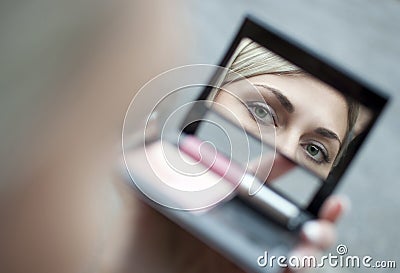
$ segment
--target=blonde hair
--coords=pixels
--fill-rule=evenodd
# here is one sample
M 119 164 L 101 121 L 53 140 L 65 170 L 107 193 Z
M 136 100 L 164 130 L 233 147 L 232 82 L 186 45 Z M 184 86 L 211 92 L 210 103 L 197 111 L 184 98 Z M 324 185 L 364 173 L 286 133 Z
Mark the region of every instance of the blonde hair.
M 229 70 L 224 80 L 225 83 L 235 81 L 241 78 L 248 78 L 259 75 L 266 74 L 290 75 L 305 74 L 301 69 L 261 46 L 247 38 L 242 40 L 230 61 L 228 65 Z

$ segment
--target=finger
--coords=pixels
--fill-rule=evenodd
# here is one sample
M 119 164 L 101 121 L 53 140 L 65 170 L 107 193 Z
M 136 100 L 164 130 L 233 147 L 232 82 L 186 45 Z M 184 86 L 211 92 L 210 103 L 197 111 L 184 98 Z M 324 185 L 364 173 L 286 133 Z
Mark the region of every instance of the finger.
M 312 220 L 314 221 L 309 221 L 304 224 L 301 231 L 300 235 L 302 240 L 302 244 L 306 244 L 321 249 L 326 249 L 333 245 L 336 240 L 336 234 L 334 225 L 332 222 L 325 220 Z
M 333 222 L 337 221 L 340 216 L 341 215 L 346 211 L 349 209 L 350 205 L 349 199 L 347 197 L 343 196 L 330 196 L 324 203 L 320 211 L 319 216 L 320 218 L 328 221 Z

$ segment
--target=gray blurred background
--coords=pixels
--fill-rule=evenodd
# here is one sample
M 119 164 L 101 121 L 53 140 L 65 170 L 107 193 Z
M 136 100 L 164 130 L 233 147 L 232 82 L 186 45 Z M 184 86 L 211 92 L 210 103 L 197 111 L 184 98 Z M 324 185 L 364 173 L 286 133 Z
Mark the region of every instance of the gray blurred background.
M 311 0 L 307 1 L 269 0 L 192 0 L 182 2 L 179 10 L 174 11 L 175 21 L 191 35 L 187 41 L 180 36 L 179 45 L 186 47 L 184 62 L 173 62 L 147 75 L 147 80 L 156 73 L 180 64 L 200 63 L 217 64 L 231 41 L 245 14 L 252 14 L 299 40 L 317 52 L 335 60 L 352 72 L 379 87 L 392 96 L 392 100 L 344 178 L 338 192 L 350 197 L 352 205 L 351 211 L 342 218 L 338 226 L 339 242 L 347 246 L 351 255 L 368 255 L 378 260 L 395 260 L 400 267 L 400 237 L 397 227 L 400 215 L 399 181 L 397 173 L 400 169 L 399 153 L 400 115 L 400 0 Z M 59 4 L 54 1 L 11 1 L 1 3 L 0 16 L 0 143 L 2 186 L 16 173 L 21 174 L 20 166 L 40 166 L 41 162 L 22 156 L 26 151 L 39 152 L 41 147 L 32 148 L 41 136 L 42 124 L 53 119 L 60 109 L 67 113 L 72 110 L 53 107 L 51 101 L 59 99 L 69 102 L 76 102 L 78 93 L 60 94 L 56 92 L 79 68 L 83 58 L 91 59 L 91 44 L 96 37 L 96 33 L 106 27 L 114 6 L 106 1 L 81 1 Z M 138 21 L 136 32 L 145 34 L 151 43 L 152 33 Z M 175 39 L 174 33 L 168 33 L 166 38 Z M 356 269 L 336 269 L 342 271 L 356 272 Z M 149 67 L 158 59 L 149 59 Z M 382 270 L 377 272 L 396 272 L 392 269 Z M 145 82 L 138 81 L 136 87 Z
M 399 67 L 400 55 L 400 1 L 390 0 L 377 1 L 371 0 L 350 0 L 279 1 L 257 0 L 250 1 L 232 0 L 222 0 L 220 1 L 191 1 L 187 13 L 192 28 L 197 40 L 192 57 L 193 62 L 208 63 L 218 63 L 245 14 L 253 14 L 302 42 L 317 52 L 335 60 L 359 76 L 372 83 L 391 95 L 392 100 L 345 176 L 337 192 L 348 196 L 351 201 L 351 211 L 344 216 L 339 224 L 339 243 L 345 244 L 349 250 L 349 255 L 368 255 L 380 260 L 396 260 L 399 267 L 400 259 L 400 236 L 397 226 L 400 217 L 399 178 L 400 161 L 398 157 L 400 153 L 399 137 L 400 133 L 400 71 Z M 395 269 L 374 269 L 380 272 L 395 272 Z M 331 269 L 335 271 L 358 271 L 361 269 Z M 334 248 L 331 253 L 336 253 Z

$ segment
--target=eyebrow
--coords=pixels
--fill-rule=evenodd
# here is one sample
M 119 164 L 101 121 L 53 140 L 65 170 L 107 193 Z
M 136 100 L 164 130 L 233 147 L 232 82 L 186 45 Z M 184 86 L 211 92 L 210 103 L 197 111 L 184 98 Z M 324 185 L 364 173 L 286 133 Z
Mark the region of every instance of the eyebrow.
M 281 91 L 277 89 L 267 85 L 263 84 L 254 84 L 254 86 L 262 87 L 272 92 L 278 100 L 288 113 L 292 113 L 296 110 L 295 109 L 293 105 L 285 95 L 283 95 Z
M 254 84 L 254 86 L 262 87 L 272 92 L 276 97 L 287 112 L 292 113 L 296 110 L 295 109 L 293 105 L 286 96 L 283 95 L 280 90 L 277 89 L 273 87 L 263 84 Z M 337 134 L 327 128 L 319 127 L 314 130 L 314 132 L 322 136 L 330 139 L 334 139 L 338 141 L 341 146 L 343 144 Z
M 341 141 L 337 134 L 330 130 L 325 128 L 319 127 L 314 130 L 314 132 L 322 136 L 330 139 L 334 139 L 336 140 L 342 145 Z

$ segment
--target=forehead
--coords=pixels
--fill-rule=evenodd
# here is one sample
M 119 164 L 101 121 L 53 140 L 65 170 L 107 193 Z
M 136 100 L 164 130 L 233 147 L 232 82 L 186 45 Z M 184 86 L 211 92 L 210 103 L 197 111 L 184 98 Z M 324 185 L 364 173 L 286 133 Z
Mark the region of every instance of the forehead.
M 325 127 L 335 132 L 343 139 L 345 135 L 347 127 L 347 123 L 348 107 L 345 99 L 342 94 L 331 87 L 312 77 L 307 75 L 278 75 L 267 74 L 256 76 L 249 79 L 253 84 L 261 84 L 269 86 L 278 90 L 293 104 L 295 110 L 293 113 L 297 118 L 301 118 L 308 123 L 312 124 L 316 127 Z M 264 89 L 259 91 L 266 92 Z

